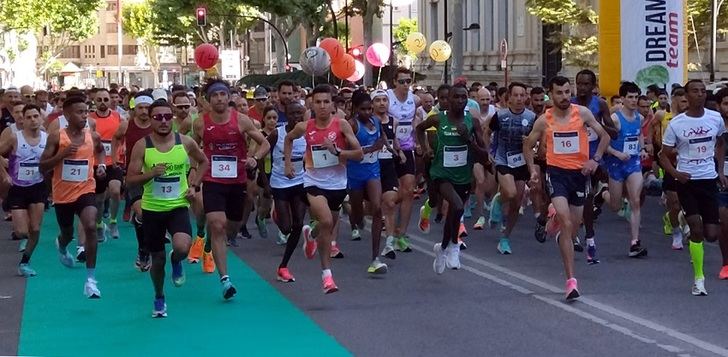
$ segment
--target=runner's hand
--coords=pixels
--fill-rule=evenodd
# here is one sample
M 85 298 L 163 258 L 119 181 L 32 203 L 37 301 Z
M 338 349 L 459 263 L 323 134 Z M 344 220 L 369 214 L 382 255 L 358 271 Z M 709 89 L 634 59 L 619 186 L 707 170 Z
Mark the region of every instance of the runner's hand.
M 153 177 L 158 177 L 164 175 L 166 171 L 166 165 L 164 164 L 158 164 L 154 166 L 152 170 Z
M 628 161 L 630 157 L 631 156 L 623 152 L 618 152 L 614 154 L 616 155 L 615 156 L 622 161 Z
M 70 145 L 63 151 L 62 156 L 64 157 L 68 157 L 76 154 L 78 150 L 79 146 L 78 144 L 73 144 L 73 143 Z
M 728 178 L 723 174 L 719 174 L 719 183 L 722 188 L 724 188 L 728 187 Z
M 322 146 L 329 150 L 330 153 L 334 155 L 336 155 L 336 148 L 334 144 L 329 138 L 325 138 L 324 142 L 323 142 Z
M 679 182 L 683 184 L 687 183 L 690 179 L 691 175 L 690 174 L 677 171 L 675 172 L 674 178 Z
M 99 165 L 101 166 L 97 166 L 96 171 L 96 176 L 100 178 L 104 178 L 106 175 L 106 168 L 107 167 Z
M 591 174 L 595 172 L 598 167 L 598 163 L 592 159 L 590 159 L 584 163 L 584 166 L 582 170 L 582 174 L 586 176 Z
M 245 165 L 246 169 L 251 169 L 257 167 L 257 160 L 251 157 L 250 157 L 246 159 Z
M 380 151 L 384 145 L 385 142 L 383 137 L 380 137 L 372 146 L 373 150 L 376 151 Z
M 196 190 L 194 187 L 190 186 L 189 186 L 186 192 L 185 196 L 187 200 L 192 200 L 196 192 Z
M 296 176 L 295 175 L 293 171 L 293 167 L 292 164 L 288 164 L 286 162 L 284 169 L 284 173 L 287 178 L 292 179 Z

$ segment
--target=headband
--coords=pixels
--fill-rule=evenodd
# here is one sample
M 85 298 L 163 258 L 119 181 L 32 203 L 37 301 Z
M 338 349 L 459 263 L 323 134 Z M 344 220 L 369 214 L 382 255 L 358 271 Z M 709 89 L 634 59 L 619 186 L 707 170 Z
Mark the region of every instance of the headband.
M 216 82 L 211 85 L 207 88 L 206 93 L 207 97 L 209 97 L 212 93 L 220 91 L 224 91 L 225 93 L 229 95 L 230 91 L 227 85 L 219 82 Z
M 376 97 L 383 96 L 388 96 L 386 91 L 382 90 L 383 89 L 379 89 L 374 91 L 371 93 L 371 98 L 372 100 L 376 98 Z
M 153 98 L 149 96 L 144 95 L 142 96 L 136 97 L 134 100 L 135 105 L 144 104 L 150 104 L 150 105 L 154 102 Z

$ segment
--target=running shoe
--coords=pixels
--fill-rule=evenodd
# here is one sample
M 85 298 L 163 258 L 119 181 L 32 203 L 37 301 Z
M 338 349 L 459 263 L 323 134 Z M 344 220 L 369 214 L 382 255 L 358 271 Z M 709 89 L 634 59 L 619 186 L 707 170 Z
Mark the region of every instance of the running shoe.
M 546 240 L 546 226 L 545 224 L 543 225 L 538 222 L 537 221 L 535 228 L 534 235 L 536 240 L 540 243 L 544 243 Z
M 464 218 L 468 218 L 468 219 L 472 217 L 472 209 L 470 204 L 466 201 L 464 205 L 464 212 L 463 214 Z
M 147 272 L 151 267 L 151 257 L 148 255 L 138 255 L 135 264 L 136 269 L 141 272 Z
M 596 256 L 596 246 L 594 245 L 587 245 L 587 254 L 586 252 L 587 260 L 588 265 L 592 265 L 600 263 Z
M 101 298 L 101 294 L 97 286 L 97 282 L 95 279 L 91 278 L 87 278 L 87 279 L 84 285 L 84 294 L 87 298 L 92 299 L 96 299 Z
M 235 287 L 234 286 L 231 282 L 229 278 L 227 278 L 221 282 L 222 284 L 222 291 L 223 297 L 226 301 L 227 300 L 231 299 L 236 293 L 237 292 Z
M 632 213 L 631 207 L 627 201 L 625 200 L 623 203 L 623 210 L 624 214 L 623 217 L 628 223 L 631 219 L 631 211 Z
M 678 215 L 678 219 L 680 228 L 682 232 L 684 238 L 687 239 L 690 237 L 690 228 L 685 217 L 684 211 L 681 210 Z
M 381 255 L 386 257 L 390 259 L 395 259 L 396 255 L 394 247 L 395 238 L 391 235 L 386 238 L 386 241 L 385 246 L 381 254 Z
M 707 296 L 708 294 L 704 284 L 705 283 L 705 279 L 703 278 L 699 278 L 694 280 L 694 284 L 692 288 L 692 295 L 697 296 Z
M 647 250 L 641 246 L 639 239 L 636 243 L 631 245 L 629 251 L 629 257 L 633 257 L 633 258 L 646 256 L 647 254 Z
M 69 268 L 73 268 L 74 264 L 74 260 L 73 258 L 68 251 L 66 246 L 64 249 L 60 248 L 59 239 L 57 238 L 55 243 L 59 253 L 59 259 L 62 265 L 63 265 Z
M 107 239 L 106 234 L 106 224 L 102 222 L 103 223 L 97 223 L 96 228 L 97 237 L 97 241 L 100 243 L 104 243 Z
M 721 269 L 719 273 L 719 279 L 722 280 L 728 280 L 728 265 L 724 265 Z
M 359 230 L 357 229 L 353 229 L 351 233 L 351 240 L 353 241 L 357 241 L 361 240 L 361 234 Z
M 400 235 L 395 242 L 395 248 L 397 251 L 404 252 L 411 252 L 412 250 L 410 247 L 409 238 L 405 235 Z
M 85 263 L 86 259 L 86 257 L 85 248 L 82 246 L 78 246 L 77 248 L 76 257 L 76 261 L 81 263 Z
M 323 290 L 324 294 L 329 294 L 334 293 L 338 291 L 338 288 L 334 281 L 332 276 L 327 276 L 322 279 Z
M 19 242 L 18 251 L 19 252 L 25 252 L 27 246 L 28 240 L 29 239 L 24 239 Z
M 575 278 L 571 278 L 566 281 L 566 302 L 575 300 L 580 297 L 580 293 L 579 293 L 577 285 L 577 281 Z
M 370 264 L 367 270 L 368 274 L 383 274 L 387 273 L 388 269 L 387 265 L 383 263 L 378 259 L 380 258 L 375 258 Z
M 445 265 L 447 268 L 456 270 L 461 268 L 460 259 L 459 260 L 460 254 L 460 245 L 451 243 L 445 250 Z
M 288 235 L 284 235 L 283 233 L 279 231 L 278 234 L 276 242 L 277 245 L 286 245 L 288 240 Z
M 433 249 L 435 254 L 435 258 L 433 264 L 433 269 L 436 274 L 441 274 L 445 271 L 446 265 L 446 252 L 441 247 L 441 243 L 435 243 Z
M 184 284 L 186 280 L 186 276 L 183 268 L 182 261 L 176 263 L 172 262 L 172 251 L 170 251 L 170 260 L 172 268 L 172 282 L 175 287 L 180 287 Z
M 492 200 L 489 220 L 489 224 L 491 228 L 495 228 L 499 224 L 501 223 L 503 218 L 502 215 L 502 211 L 500 199 L 500 193 L 497 193 Z
M 421 232 L 427 235 L 430 231 L 430 221 L 429 217 L 425 217 L 424 210 L 425 212 L 425 207 L 423 206 L 421 207 L 420 208 L 420 213 L 419 217 L 418 226 Z
M 190 248 L 187 259 L 189 263 L 194 264 L 198 263 L 202 255 L 205 242 L 203 237 L 197 236 L 194 240 Z
M 233 236 L 232 235 L 227 237 L 227 243 L 226 241 L 227 246 L 238 247 L 239 247 L 239 245 L 237 241 L 238 238 L 237 235 Z
M 203 262 L 202 267 L 202 271 L 205 273 L 212 273 L 214 272 L 216 267 L 215 264 L 212 251 L 208 252 L 203 251 L 202 258 Z
M 312 229 L 309 225 L 305 225 L 302 230 L 303 236 L 303 253 L 307 259 L 313 259 L 317 250 L 317 243 L 315 239 L 311 236 Z
M 167 308 L 164 297 L 160 298 L 154 299 L 152 317 L 155 318 L 162 318 L 167 317 L 167 312 L 166 310 Z
M 681 236 L 674 236 L 673 234 L 672 249 L 675 250 L 683 250 L 684 246 L 683 245 L 683 240 Z
M 460 238 L 458 238 L 457 241 L 460 248 L 460 250 L 467 250 L 467 246 L 465 242 L 465 241 Z
M 18 273 L 19 275 L 27 278 L 28 277 L 36 276 L 37 274 L 35 270 L 31 268 L 29 264 L 27 263 L 20 263 L 18 267 Z
M 248 232 L 247 228 L 244 224 L 240 229 L 238 236 L 240 236 L 242 238 L 248 239 L 252 239 L 252 235 Z
M 508 255 L 512 254 L 512 251 L 510 246 L 510 242 L 508 238 L 502 237 L 499 241 L 497 248 L 498 252 L 503 255 Z
M 288 268 L 278 268 L 277 273 L 277 281 L 283 282 L 286 283 L 291 282 L 295 282 L 295 278 L 294 277 L 290 272 Z
M 266 219 L 264 218 L 256 217 L 256 224 L 258 231 L 259 234 L 262 239 L 267 239 L 268 236 Z
M 113 221 L 109 223 L 108 227 L 109 233 L 113 240 L 114 239 L 119 239 L 120 235 L 118 228 L 118 224 L 114 221 Z
M 464 238 L 468 236 L 468 234 L 465 226 L 463 222 L 461 222 L 458 231 L 458 238 Z
M 575 235 L 573 241 L 573 247 L 574 251 L 579 252 L 583 252 L 584 250 L 583 246 L 578 235 Z
M 332 241 L 331 244 L 330 257 L 332 258 L 339 259 L 344 258 L 344 256 L 340 249 L 339 250 L 338 244 L 334 241 Z
M 672 225 L 669 218 L 669 212 L 664 212 L 666 213 L 662 216 L 663 224 L 663 231 L 666 236 L 668 236 L 672 235 L 673 231 Z
M 476 230 L 483 230 L 483 228 L 485 224 L 485 217 L 481 215 L 473 226 L 473 229 Z

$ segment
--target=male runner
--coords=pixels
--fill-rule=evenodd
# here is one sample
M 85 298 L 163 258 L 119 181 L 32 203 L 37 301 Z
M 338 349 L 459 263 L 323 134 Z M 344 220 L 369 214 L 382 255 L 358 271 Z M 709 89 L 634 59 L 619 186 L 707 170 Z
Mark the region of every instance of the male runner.
M 17 132 L 12 131 L 0 138 L 0 155 L 4 156 L 10 154 L 7 172 L 4 166 L 0 166 L 0 181 L 10 180 L 12 184 L 8 193 L 7 201 L 12 215 L 13 231 L 24 246 L 18 269 L 18 274 L 27 277 L 35 276 L 36 272 L 30 266 L 30 259 L 39 239 L 40 229 L 47 197 L 47 191 L 43 175 L 39 168 L 39 162 L 47 141 L 47 134 L 41 130 L 42 118 L 42 109 L 34 104 L 23 106 L 23 118 L 15 123 L 22 123 L 22 130 Z
M 101 294 L 97 286 L 95 275 L 97 252 L 97 240 L 95 226 L 96 211 L 95 202 L 95 176 L 104 178 L 106 166 L 103 162 L 105 153 L 98 134 L 86 127 L 88 108 L 83 97 L 74 96 L 67 99 L 63 106 L 63 114 L 68 122 L 68 127 L 50 133 L 40 161 L 40 171 L 47 172 L 53 170 L 52 191 L 60 234 L 56 241 L 61 263 L 69 268 L 74 266 L 73 257 L 67 252 L 67 246 L 73 238 L 73 228 L 74 214 L 79 217 L 85 233 L 85 259 L 87 271 L 84 293 L 88 298 L 100 298 Z M 102 163 L 95 168 L 94 162 Z
M 728 279 L 728 190 L 721 188 L 719 196 L 721 231 L 719 238 L 720 240 L 720 248 L 722 256 L 722 267 L 719 274 L 719 279 L 723 280 Z M 728 123 L 728 88 L 722 88 L 716 95 L 716 99 L 719 104 L 720 113 L 723 119 L 724 123 Z M 724 143 L 728 138 L 728 134 L 724 133 L 722 136 Z M 724 172 L 728 165 L 724 165 Z
M 531 175 L 531 184 L 536 185 L 542 179 L 546 180 L 552 203 L 561 226 L 559 245 L 566 276 L 566 300 L 578 299 L 579 293 L 574 272 L 574 247 L 572 243 L 583 216 L 583 207 L 588 186 L 588 176 L 596 171 L 598 164 L 609 143 L 609 135 L 596 120 L 588 108 L 570 103 L 571 85 L 568 79 L 558 75 L 550 81 L 549 88 L 554 106 L 537 119 L 531 132 L 523 144 L 523 153 Z M 534 148 L 539 141 L 546 142 L 546 178 L 541 178 L 540 169 L 534 162 Z M 589 135 L 586 128 L 590 128 L 599 136 L 599 143 L 593 157 L 589 156 Z
M 531 89 L 530 96 L 530 110 L 534 112 L 538 116 L 543 114 L 545 110 L 545 90 L 541 87 L 535 87 Z
M 726 131 L 724 122 L 719 113 L 705 109 L 706 90 L 705 85 L 701 80 L 691 80 L 686 83 L 685 88 L 688 105 L 687 111 L 674 117 L 669 123 L 662 139 L 662 149 L 659 155 L 661 165 L 677 182 L 677 194 L 690 229 L 689 247 L 695 278 L 691 293 L 696 296 L 707 296 L 703 271 L 703 261 L 704 257 L 703 240 L 715 241 L 720 233 L 718 201 L 718 186 L 717 177 L 722 188 L 728 187 L 728 180 L 724 174 L 725 144 L 721 137 Z M 677 168 L 672 164 L 677 161 Z
M 345 165 L 346 160 L 363 160 L 363 152 L 349 124 L 346 120 L 332 116 L 333 103 L 331 90 L 328 85 L 319 85 L 313 91 L 313 108 L 314 118 L 297 124 L 286 136 L 284 143 L 285 171 L 289 178 L 296 177 L 292 160 L 293 142 L 304 135 L 306 142 L 304 185 L 310 206 L 310 215 L 318 222 L 316 239 L 321 262 L 323 290 L 326 294 L 338 291 L 331 272 L 331 243 L 336 237 L 335 227 L 338 220 L 338 213 L 346 195 L 347 174 Z M 309 259 L 314 257 L 307 250 L 306 254 Z M 312 248 L 311 242 L 305 242 Z
M 502 254 L 512 254 L 509 237 L 518 219 L 526 183 L 530 177 L 523 154 L 523 138 L 529 134 L 537 117 L 532 111 L 525 108 L 525 104 L 527 96 L 525 84 L 513 81 L 509 86 L 507 109 L 498 110 L 488 123 L 484 133 L 486 147 L 490 147 L 490 138 L 492 132 L 495 149 L 492 161 L 495 165 L 499 190 L 500 207 L 505 215 L 505 220 L 502 234 L 496 249 Z
M 143 185 L 143 193 L 141 203 L 144 219 L 143 227 L 146 250 L 151 254 L 152 262 L 150 273 L 155 292 L 152 317 L 167 317 L 164 289 L 164 284 L 166 257 L 164 244 L 167 231 L 172 235 L 172 250 L 170 254 L 172 269 L 172 282 L 177 288 L 185 283 L 185 277 L 182 262 L 187 255 L 190 247 L 191 231 L 188 209 L 189 201 L 200 183 L 201 175 L 208 167 L 209 163 L 195 141 L 172 130 L 173 113 L 171 105 L 163 100 L 157 100 L 148 108 L 151 119 L 152 133 L 135 144 L 131 151 L 126 182 L 133 185 Z
M 193 125 L 193 137 L 198 144 L 204 144 L 203 150 L 210 163 L 210 168 L 204 172 L 202 189 L 204 210 L 212 244 L 213 257 L 219 274 L 224 299 L 230 300 L 237 292 L 228 275 L 226 238 L 236 234 L 242 222 L 247 180 L 246 168 L 255 168 L 259 159 L 268 153 L 270 146 L 263 136 L 250 119 L 229 107 L 230 88 L 223 80 L 210 80 L 204 88 L 211 111 L 204 114 L 200 120 L 196 120 Z M 257 151 L 252 157 L 248 157 L 246 136 L 250 136 L 257 145 Z
M 192 123 L 192 119 L 190 115 L 190 111 L 192 107 L 192 104 L 189 98 L 185 92 L 180 91 L 173 94 L 172 97 L 171 102 L 173 106 L 174 118 L 172 123 L 173 131 L 183 135 L 188 135 L 191 130 Z

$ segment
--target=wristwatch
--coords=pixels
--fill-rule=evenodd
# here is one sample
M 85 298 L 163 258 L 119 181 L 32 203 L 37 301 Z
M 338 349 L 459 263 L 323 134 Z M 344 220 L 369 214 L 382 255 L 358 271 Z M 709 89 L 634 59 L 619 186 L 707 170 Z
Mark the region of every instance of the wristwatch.
M 591 159 L 598 163 L 601 160 L 601 156 L 598 156 L 596 155 Z
M 338 157 L 341 153 L 341 150 L 337 147 L 338 148 L 334 148 L 336 149 L 334 155 Z

